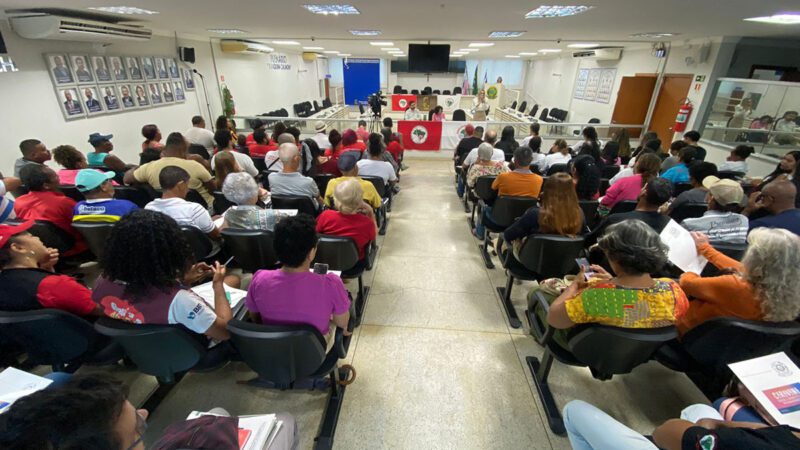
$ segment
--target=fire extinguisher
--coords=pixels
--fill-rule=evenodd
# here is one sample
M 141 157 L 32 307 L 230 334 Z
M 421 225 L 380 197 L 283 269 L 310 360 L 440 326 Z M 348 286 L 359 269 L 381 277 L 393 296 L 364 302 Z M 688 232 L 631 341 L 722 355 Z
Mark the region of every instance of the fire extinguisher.
M 684 103 L 679 110 L 677 115 L 675 124 L 673 128 L 674 133 L 681 132 L 685 131 L 688 121 L 693 109 L 693 106 L 690 100 L 687 98 Z

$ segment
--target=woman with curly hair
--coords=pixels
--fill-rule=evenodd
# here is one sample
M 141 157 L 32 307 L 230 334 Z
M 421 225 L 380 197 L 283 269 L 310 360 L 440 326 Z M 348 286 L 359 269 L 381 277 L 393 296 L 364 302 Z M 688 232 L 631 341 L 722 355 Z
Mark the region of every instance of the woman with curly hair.
M 65 169 L 58 170 L 59 183 L 63 185 L 74 185 L 77 174 L 80 170 L 88 167 L 86 157 L 74 147 L 70 145 L 61 145 L 52 150 L 54 160 Z
M 686 315 L 676 324 L 681 334 L 714 317 L 735 317 L 743 319 L 771 322 L 794 321 L 800 314 L 800 293 L 795 282 L 800 276 L 800 237 L 784 229 L 756 228 L 748 236 L 748 248 L 741 262 L 729 258 L 712 247 L 707 236 L 698 232 L 692 232 L 698 252 L 717 268 L 728 273 L 714 277 L 704 277 L 687 271 L 680 277 L 680 284 L 687 294 L 694 298 Z
M 575 183 L 575 189 L 579 200 L 595 200 L 599 198 L 599 193 L 601 174 L 600 169 L 592 156 L 588 155 L 579 155 L 570 162 L 571 169 L 571 174 Z
M 160 150 L 164 145 L 160 142 L 162 138 L 161 132 L 157 125 L 153 124 L 147 124 L 142 127 L 141 133 L 145 140 L 142 144 L 142 152 L 149 148 L 152 148 Z
M 147 210 L 138 210 L 127 215 L 114 226 L 107 241 L 107 252 L 100 262 L 102 272 L 93 291 L 93 299 L 102 307 L 105 314 L 112 318 L 138 324 L 180 324 L 192 331 L 216 340 L 226 340 L 230 337 L 225 325 L 233 317 L 222 282 L 238 288 L 238 276 L 225 277 L 225 267 L 216 262 L 213 267 L 203 263 L 194 264 L 193 252 L 177 224 L 173 219 L 161 213 Z M 209 275 L 213 275 L 214 309 L 188 287 Z

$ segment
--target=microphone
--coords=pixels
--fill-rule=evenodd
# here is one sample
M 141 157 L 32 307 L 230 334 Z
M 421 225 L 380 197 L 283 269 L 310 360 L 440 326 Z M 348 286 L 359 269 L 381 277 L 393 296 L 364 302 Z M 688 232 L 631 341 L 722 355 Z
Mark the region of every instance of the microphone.
M 192 72 L 198 75 L 202 78 L 204 78 L 202 74 L 196 69 L 192 69 Z

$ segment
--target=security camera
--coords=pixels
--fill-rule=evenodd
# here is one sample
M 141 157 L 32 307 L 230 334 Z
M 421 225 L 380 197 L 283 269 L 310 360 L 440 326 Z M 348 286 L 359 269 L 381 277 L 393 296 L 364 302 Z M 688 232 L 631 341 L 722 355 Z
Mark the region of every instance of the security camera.
M 562 40 L 561 38 L 558 38 L 556 42 L 558 43 L 556 44 L 560 44 Z
M 311 41 L 314 42 L 315 41 L 315 37 L 313 36 L 311 36 Z

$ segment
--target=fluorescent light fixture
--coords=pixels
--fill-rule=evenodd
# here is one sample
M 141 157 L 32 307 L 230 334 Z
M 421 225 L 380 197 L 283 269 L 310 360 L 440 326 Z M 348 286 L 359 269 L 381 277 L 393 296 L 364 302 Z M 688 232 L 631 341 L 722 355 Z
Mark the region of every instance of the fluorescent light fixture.
M 323 51 L 324 54 L 330 54 L 337 55 L 340 53 L 337 51 Z
M 789 25 L 800 24 L 800 13 L 790 13 L 786 14 L 778 14 L 770 16 L 747 18 L 743 20 L 747 21 L 758 22 L 763 23 L 783 25 Z
M 517 54 L 520 56 L 537 56 L 538 54 L 538 52 L 521 52 Z
M 355 15 L 360 14 L 359 10 L 353 6 L 348 4 L 306 4 L 302 7 L 315 14 L 328 15 Z
M 494 43 L 486 42 L 478 42 L 474 43 L 471 43 L 470 42 L 469 47 L 473 48 L 477 48 L 490 47 L 494 45 Z
M 571 16 L 585 12 L 594 7 L 591 6 L 541 6 L 527 13 L 524 18 L 528 19 L 537 18 L 543 18 L 564 17 Z
M 642 33 L 638 33 L 630 35 L 630 37 L 635 38 L 642 38 L 659 39 L 673 37 L 678 35 L 678 33 L 660 32 L 644 32 Z
M 518 55 L 505 55 L 506 58 L 520 58 L 520 56 Z
M 394 46 L 394 43 L 393 42 L 381 41 L 377 41 L 373 42 L 370 42 L 371 47 L 372 46 L 385 47 L 390 47 Z
M 599 46 L 599 44 L 593 43 L 577 43 L 573 44 L 570 44 L 566 47 L 573 48 L 586 49 L 591 48 L 595 48 Z
M 562 51 L 561 49 L 540 49 L 539 52 L 542 53 L 558 53 Z
M 348 57 L 352 56 L 351 54 L 347 53 L 345 54 L 339 54 L 339 56 L 344 57 Z
M 458 58 L 464 56 L 461 54 L 450 54 L 449 57 L 454 58 Z
M 468 53 L 480 51 L 476 48 L 463 48 L 458 50 L 460 51 L 458 52 Z
M 300 45 L 300 43 L 296 41 L 286 40 L 273 40 L 272 43 L 278 45 Z
M 383 33 L 380 32 L 382 31 L 376 30 L 349 30 L 352 35 L 359 36 L 377 36 Z
M 403 51 L 399 48 L 395 47 L 388 47 L 384 48 L 381 48 L 381 50 L 390 52 L 395 51 Z
M 97 11 L 120 14 L 129 15 L 150 15 L 159 14 L 159 12 L 140 8 L 136 7 L 124 6 L 105 6 L 101 7 L 89 7 L 88 9 Z
M 325 49 L 322 47 L 310 46 L 312 47 L 305 47 L 304 45 L 303 49 L 305 50 L 320 51 Z
M 526 32 L 522 31 L 492 31 L 489 35 L 490 38 L 513 38 L 522 36 Z
M 227 29 L 221 28 L 219 29 L 208 29 L 207 31 L 218 34 L 240 34 L 245 33 L 245 31 L 237 29 Z

